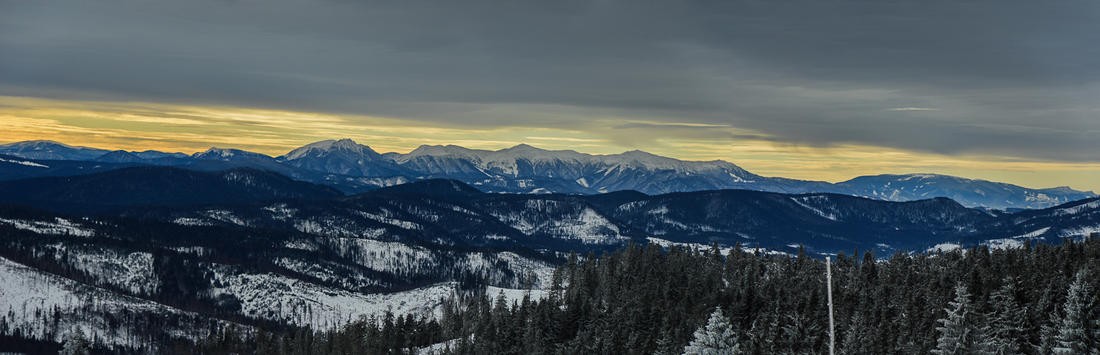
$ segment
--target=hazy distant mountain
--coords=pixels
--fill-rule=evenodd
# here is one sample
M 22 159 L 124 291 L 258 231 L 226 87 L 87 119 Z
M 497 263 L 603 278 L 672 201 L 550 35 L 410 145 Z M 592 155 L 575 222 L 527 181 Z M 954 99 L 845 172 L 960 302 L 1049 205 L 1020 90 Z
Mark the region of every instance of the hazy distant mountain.
M 1042 189 L 1030 189 L 1010 184 L 933 174 L 909 174 L 907 175 L 883 175 L 859 177 L 836 184 L 849 194 L 891 201 L 905 201 L 938 197 L 948 197 L 970 207 L 982 206 L 1002 209 L 1015 208 L 1043 208 L 1096 196 L 1089 192 L 1078 191 L 1065 187 Z
M 357 193 L 425 178 L 455 179 L 467 183 L 485 192 L 594 194 L 614 191 L 633 190 L 650 194 L 727 189 L 738 189 L 790 193 L 837 193 L 891 201 L 908 201 L 940 197 L 950 198 L 965 206 L 1012 210 L 1044 208 L 1067 202 L 1097 196 L 1091 192 L 1077 191 L 1069 188 L 1031 189 L 1009 184 L 930 174 L 864 176 L 836 184 L 825 182 L 760 176 L 726 161 L 684 161 L 637 151 L 606 155 L 587 154 L 569 150 L 550 151 L 523 144 L 496 151 L 471 149 L 458 146 L 422 146 L 408 153 L 379 153 L 368 147 L 347 139 L 322 141 L 304 146 L 278 158 L 242 150 L 215 148 L 189 156 L 174 153 L 109 151 L 96 149 L 72 147 L 52 142 L 26 142 L 0 146 L 0 153 L 35 161 L 42 156 L 57 160 L 176 166 L 199 170 L 212 171 L 243 167 L 272 171 L 299 180 L 329 185 L 347 193 Z M 8 165 L 21 171 L 18 175 L 0 172 L 0 176 L 50 176 L 55 174 Z
M 236 168 L 248 168 L 271 171 L 298 179 L 295 168 L 284 165 L 271 156 L 237 149 L 211 148 L 205 151 L 193 154 L 189 159 L 179 161 L 170 165 L 208 171 L 215 171 Z
M 187 154 L 179 153 L 169 153 L 152 150 L 146 150 L 148 151 L 136 152 L 129 152 L 132 154 L 146 160 L 174 159 L 185 159 L 189 157 Z
M 137 163 L 142 162 L 147 160 L 134 154 L 126 151 L 120 150 L 109 152 L 96 158 L 95 161 L 114 163 Z
M 0 181 L 5 181 L 40 177 L 59 176 L 71 176 L 84 175 L 115 170 L 124 168 L 145 165 L 141 163 L 113 163 L 96 161 L 60 160 L 37 160 L 7 155 L 0 155 Z
M 44 140 L 37 141 L 29 141 L 0 145 L 0 154 L 14 156 L 28 159 L 49 160 L 93 160 L 109 152 L 106 150 L 82 147 L 75 147 L 52 141 Z

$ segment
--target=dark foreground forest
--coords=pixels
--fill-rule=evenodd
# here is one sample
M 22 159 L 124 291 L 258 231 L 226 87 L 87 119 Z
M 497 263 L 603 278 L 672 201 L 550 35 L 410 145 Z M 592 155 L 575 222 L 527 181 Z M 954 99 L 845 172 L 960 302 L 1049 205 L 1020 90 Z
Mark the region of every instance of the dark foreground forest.
M 716 250 L 663 249 L 651 246 L 632 246 L 608 255 L 573 257 L 555 273 L 555 287 L 543 298 L 509 304 L 491 295 L 465 297 L 449 301 L 439 320 L 406 316 L 364 320 L 336 332 L 315 332 L 305 329 L 277 333 L 227 334 L 200 346 L 204 351 L 273 354 L 391 354 L 422 353 L 489 354 L 678 354 L 688 352 L 720 354 L 828 354 L 828 316 L 824 261 L 804 256 L 761 255 L 734 250 L 725 255 Z M 1095 286 L 1100 279 L 1100 240 L 1054 245 L 1039 244 L 1011 250 L 972 249 L 958 252 L 913 255 L 899 254 L 881 260 L 870 254 L 837 255 L 833 264 L 837 352 L 843 354 L 1076 354 L 1095 353 L 1099 344 Z

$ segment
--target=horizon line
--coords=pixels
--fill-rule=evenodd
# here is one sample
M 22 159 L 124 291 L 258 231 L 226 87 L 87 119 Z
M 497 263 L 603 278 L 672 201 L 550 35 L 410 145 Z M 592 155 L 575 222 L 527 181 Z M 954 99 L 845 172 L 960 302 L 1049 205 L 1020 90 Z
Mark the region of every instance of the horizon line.
M 406 153 L 394 152 L 377 152 L 371 146 L 359 142 L 351 138 L 338 138 L 334 139 L 325 139 L 309 143 L 293 149 L 283 154 L 276 156 L 239 148 L 211 146 L 205 150 L 196 151 L 192 153 L 180 152 L 170 152 L 151 149 L 142 151 L 119 149 L 106 149 L 102 148 L 69 144 L 52 139 L 35 139 L 0 143 L 0 146 L 8 146 L 23 143 L 40 142 L 56 144 L 68 147 L 99 150 L 109 153 L 121 151 L 129 153 L 156 152 L 167 154 L 183 154 L 189 156 L 193 156 L 216 149 L 234 150 L 261 155 L 274 159 L 285 156 L 298 149 L 311 145 L 324 142 L 337 142 L 343 140 L 347 140 L 376 152 L 380 155 L 389 154 L 409 154 L 422 147 L 446 147 L 451 146 L 473 151 L 490 152 L 499 152 L 524 146 L 547 152 L 566 152 L 596 157 L 603 157 L 623 155 L 632 152 L 639 152 L 662 158 L 670 159 L 684 162 L 703 163 L 720 162 L 731 164 L 748 172 L 757 175 L 735 163 L 723 159 L 707 160 L 687 160 L 674 157 L 660 155 L 637 149 L 630 150 L 613 154 L 598 154 L 581 152 L 570 149 L 553 150 L 541 148 L 528 143 L 522 142 L 510 147 L 494 150 L 469 148 L 455 144 L 437 145 L 422 144 Z M 1010 185 L 1035 190 L 1047 190 L 1065 188 L 1080 192 L 1096 194 L 1092 189 L 1079 190 L 1067 185 L 1044 187 L 1032 187 L 1000 181 L 972 178 L 947 174 L 923 172 L 909 172 L 905 173 L 879 173 L 867 175 L 858 175 L 847 179 L 835 181 L 791 179 L 800 181 L 821 182 L 837 184 L 863 177 L 892 176 L 914 176 L 925 175 L 938 176 Z M 761 176 L 771 178 L 787 178 L 782 176 Z

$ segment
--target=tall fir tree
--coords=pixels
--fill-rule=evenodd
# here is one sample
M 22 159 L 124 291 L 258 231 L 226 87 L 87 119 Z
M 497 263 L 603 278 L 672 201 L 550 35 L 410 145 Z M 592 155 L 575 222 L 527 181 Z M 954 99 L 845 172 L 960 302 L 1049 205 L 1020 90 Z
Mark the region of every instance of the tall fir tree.
M 733 355 L 742 353 L 733 327 L 728 318 L 726 318 L 720 308 L 717 308 L 710 316 L 707 324 L 696 331 L 693 340 L 684 350 L 684 355 Z
M 1053 351 L 1054 354 L 1064 355 L 1075 354 L 1094 354 L 1099 352 L 1094 335 L 1093 304 L 1092 300 L 1093 296 L 1091 287 L 1087 281 L 1087 272 L 1083 270 L 1077 273 L 1074 280 L 1069 287 L 1061 318 L 1056 320 L 1054 325 L 1057 330 Z
M 1002 286 L 992 293 L 990 297 L 990 304 L 992 311 L 988 316 L 983 339 L 978 339 L 982 344 L 984 349 L 993 354 L 1001 355 L 1006 354 L 1022 354 L 1028 346 L 1028 323 L 1026 311 L 1020 304 L 1017 298 L 1017 280 L 1013 278 L 1007 278 Z
M 862 312 L 856 311 L 851 318 L 850 324 L 844 335 L 843 341 L 840 348 L 840 353 L 846 355 L 867 354 L 869 350 L 866 345 L 867 331 L 869 325 L 865 317 Z
M 959 355 L 970 354 L 978 352 L 974 345 L 975 329 L 973 310 L 970 293 L 965 285 L 959 283 L 955 289 L 955 297 L 946 309 L 946 316 L 938 320 L 940 326 L 936 328 L 940 334 L 937 340 L 937 344 L 932 353 L 940 355 Z

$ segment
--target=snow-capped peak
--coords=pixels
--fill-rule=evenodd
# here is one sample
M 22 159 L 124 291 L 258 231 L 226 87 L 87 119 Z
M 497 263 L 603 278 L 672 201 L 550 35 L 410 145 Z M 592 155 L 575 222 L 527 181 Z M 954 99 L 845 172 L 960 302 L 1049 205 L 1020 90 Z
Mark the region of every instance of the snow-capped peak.
M 529 145 L 525 143 L 521 143 L 512 147 L 504 149 L 501 151 L 520 152 L 526 153 L 541 152 L 547 152 L 547 150 L 539 148 Z
M 235 156 L 237 153 L 237 151 L 233 149 L 228 149 L 212 147 L 206 151 L 201 153 L 196 154 L 196 157 L 210 157 L 208 158 L 216 157 L 227 158 Z
M 586 160 L 592 157 L 586 154 L 582 154 L 571 150 L 548 150 L 539 148 L 526 144 L 520 144 L 515 146 L 490 153 L 488 157 L 490 160 L 501 161 L 513 161 L 521 159 L 531 161 L 551 161 L 555 160 L 572 161 Z
M 682 163 L 682 161 L 671 158 L 660 156 L 647 152 L 639 150 L 633 150 L 614 155 L 610 155 L 606 157 L 616 160 L 635 162 L 646 165 L 664 165 Z
M 264 159 L 270 159 L 269 156 L 261 154 L 237 149 L 233 149 L 213 147 L 204 152 L 194 154 L 193 158 L 205 160 L 221 160 L 226 161 L 233 160 L 257 158 Z
M 520 144 L 512 147 L 494 151 L 473 149 L 452 145 L 423 145 L 407 154 L 400 155 L 395 159 L 399 162 L 405 162 L 418 157 L 428 156 L 456 158 L 468 160 L 480 164 L 490 164 L 494 165 L 505 164 L 514 165 L 517 160 L 525 160 L 533 162 L 542 162 L 558 160 L 563 161 L 589 161 L 593 156 L 570 150 L 548 150 L 525 144 Z
M 361 146 L 353 140 L 344 138 L 346 139 L 332 140 L 325 140 L 309 144 L 303 147 L 309 149 L 326 150 L 336 150 L 340 149 L 347 150 L 358 150 Z
M 296 160 L 311 156 L 321 155 L 337 151 L 355 154 L 365 156 L 372 160 L 381 156 L 368 146 L 362 145 L 350 139 L 340 139 L 338 140 L 326 140 L 312 143 L 296 149 L 290 152 L 282 158 L 286 160 Z
M 718 170 L 725 170 L 736 174 L 734 180 L 741 180 L 752 175 L 734 164 L 724 161 L 719 160 L 709 161 L 686 161 L 657 155 L 647 152 L 639 150 L 633 150 L 619 154 L 602 156 L 602 160 L 606 162 L 620 167 L 629 168 L 637 168 L 649 170 L 674 170 L 680 172 L 698 172 Z
M 403 154 L 402 157 L 436 156 L 455 156 L 470 157 L 480 155 L 477 153 L 487 153 L 490 151 L 480 151 L 454 145 L 422 145 L 407 154 Z

